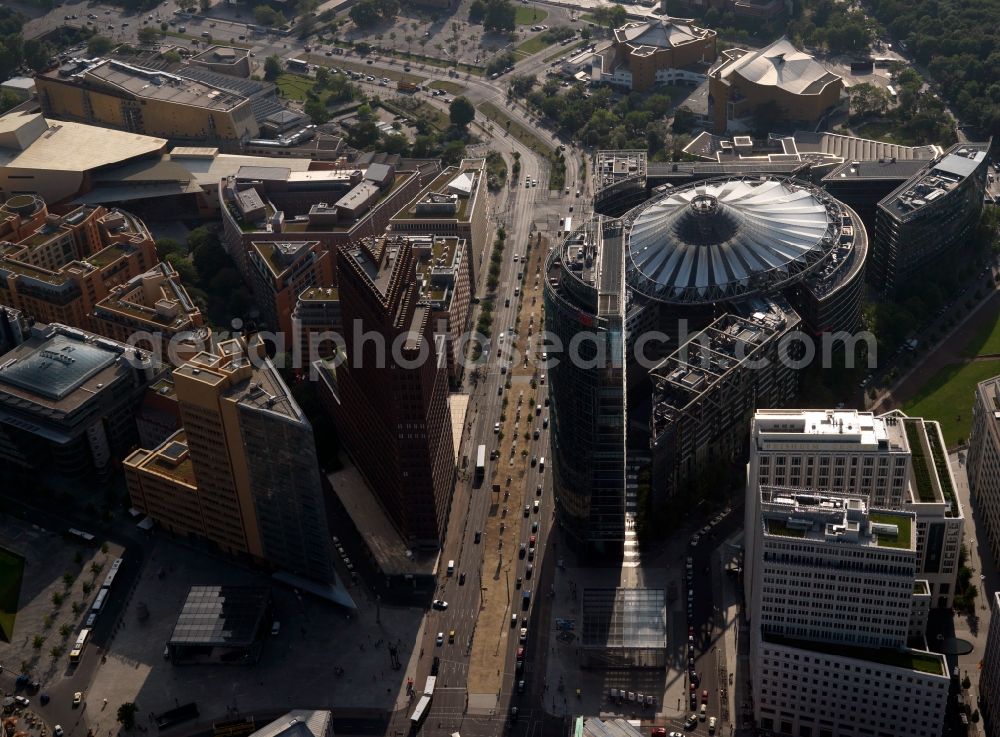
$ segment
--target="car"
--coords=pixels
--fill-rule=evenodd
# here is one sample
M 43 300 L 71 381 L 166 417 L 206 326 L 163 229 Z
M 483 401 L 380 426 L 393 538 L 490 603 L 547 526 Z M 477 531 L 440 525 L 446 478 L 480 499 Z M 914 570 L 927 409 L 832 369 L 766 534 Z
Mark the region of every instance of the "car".
M 536 428 L 533 432 L 533 439 L 538 440 L 540 437 L 540 431 Z
M 713 716 L 713 717 L 709 718 L 708 725 L 709 734 L 714 734 L 716 729 L 717 718 Z
M 332 57 L 333 53 L 331 50 L 327 50 L 325 53 L 326 56 L 331 57 Z
M 533 570 L 533 564 L 529 563 L 526 567 L 525 571 L 525 575 L 526 579 L 531 579 Z
M 374 61 L 371 59 L 367 59 L 365 64 L 372 65 L 374 64 Z
M 535 467 L 537 464 L 537 456 L 532 456 L 531 463 L 531 467 Z
M 30 705 L 30 700 L 24 696 L 18 695 L 13 697 L 15 704 L 20 707 L 25 708 Z
M 684 737 L 683 733 L 679 732 L 671 731 L 668 736 L 669 737 Z
M 481 534 L 482 534 L 480 530 L 476 530 L 474 536 L 474 542 L 475 544 L 479 544 L 481 540 Z
M 533 520 L 532 524 L 531 529 L 533 533 L 538 531 L 538 522 Z M 534 536 L 531 538 L 534 539 Z
M 501 426 L 500 422 L 496 422 L 494 426 L 494 432 L 495 434 L 499 434 L 501 427 Z M 502 387 L 501 390 L 502 392 Z
M 707 689 L 703 689 L 701 693 L 701 699 L 703 703 L 707 703 L 707 702 L 709 698 L 709 694 Z
M 520 589 L 522 585 L 522 577 L 518 576 L 515 581 L 515 589 Z
M 271 634 L 274 636 L 280 634 L 281 625 L 280 621 L 275 620 L 271 626 Z
M 537 500 L 535 500 L 533 505 L 533 509 L 536 514 L 539 512 L 540 508 L 540 502 Z
M 518 622 L 518 615 L 516 614 L 512 614 L 511 617 L 511 627 L 514 628 L 517 626 Z
M 521 543 L 519 547 L 519 552 L 518 554 L 520 559 L 523 559 L 525 557 L 527 549 L 525 544 Z
M 53 728 L 53 733 L 54 737 L 63 737 L 64 732 L 62 727 L 57 723 Z
M 460 586 L 464 585 L 466 579 L 466 575 L 463 571 L 459 576 L 459 584 Z
M 530 514 L 530 509 L 529 505 L 525 505 L 524 508 L 523 513 L 524 518 L 528 518 Z
M 444 600 L 436 599 L 432 601 L 432 607 L 437 610 L 446 610 L 448 607 L 448 602 Z
M 694 728 L 697 724 L 697 715 L 691 713 L 685 720 L 684 725 L 685 729 L 689 730 Z
M 80 706 L 82 702 L 83 698 L 83 692 L 78 691 L 73 694 L 72 706 L 75 708 Z
M 650 736 L 653 737 L 667 737 L 667 732 L 665 727 L 654 727 L 651 729 Z
M 525 627 L 521 627 L 519 634 L 519 641 L 523 643 L 526 642 L 528 629 Z
M 436 645 L 439 646 L 443 645 L 444 641 L 444 633 L 442 632 L 438 632 L 436 636 Z
M 524 660 L 526 652 L 525 646 L 518 646 L 516 653 L 516 660 Z
M 707 704 L 702 703 L 701 708 L 699 712 L 699 718 L 701 721 L 705 721 L 707 717 Z
M 522 679 L 518 681 L 518 685 L 517 687 L 518 693 L 524 693 L 526 688 L 526 684 L 524 679 Z
M 536 496 L 541 496 L 542 494 L 542 486 L 543 485 L 539 484 L 536 489 Z
M 510 714 L 511 721 L 517 721 L 519 712 L 518 707 L 514 706 L 515 707 L 511 707 Z
M 50 697 L 48 693 L 42 693 L 39 697 L 39 701 L 41 705 L 45 705 L 49 703 Z
M 534 548 L 536 544 L 537 540 L 535 535 L 531 535 L 529 539 L 529 543 L 528 544 L 529 548 Z
M 456 633 L 455 629 L 451 629 L 449 632 L 449 637 L 448 639 L 449 643 L 455 643 Z

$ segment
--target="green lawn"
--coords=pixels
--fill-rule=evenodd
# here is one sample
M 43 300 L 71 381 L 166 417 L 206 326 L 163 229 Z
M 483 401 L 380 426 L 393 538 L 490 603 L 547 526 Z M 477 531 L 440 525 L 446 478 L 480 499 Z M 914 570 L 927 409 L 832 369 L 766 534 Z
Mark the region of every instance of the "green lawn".
M 309 91 L 315 84 L 315 80 L 302 75 L 289 73 L 283 73 L 277 78 L 275 82 L 284 97 L 288 99 L 299 101 L 304 101 Z
M 995 314 L 994 321 L 983 326 L 979 333 L 971 338 L 967 344 L 962 348 L 962 356 L 971 358 L 977 356 L 1000 354 L 1000 319 Z
M 517 7 L 515 21 L 517 25 L 532 25 L 541 23 L 546 19 L 548 14 L 545 10 L 531 6 L 526 6 L 522 5 Z
M 857 127 L 852 128 L 856 136 L 864 138 L 879 140 L 897 144 L 910 146 L 915 145 L 915 141 L 904 133 L 895 125 L 888 122 L 869 122 Z
M 550 156 L 552 149 L 528 129 L 508 116 L 506 112 L 490 102 L 483 102 L 478 107 L 481 112 L 503 130 L 507 130 L 512 135 L 517 138 L 528 147 L 545 156 Z
M 24 559 L 16 553 L 0 548 L 0 640 L 11 642 L 17 611 L 24 566 Z
M 532 37 L 523 42 L 516 47 L 515 52 L 523 57 L 529 56 L 539 52 L 548 47 L 558 42 L 546 39 L 543 32 Z
M 467 88 L 465 86 L 446 80 L 439 80 L 430 83 L 428 86 L 435 89 L 439 89 L 455 95 L 461 95 L 465 93 Z
M 946 445 L 951 448 L 968 438 L 971 421 L 973 394 L 978 383 L 1000 373 L 1000 360 L 986 360 L 946 366 L 932 376 L 913 399 L 904 407 L 904 411 L 911 416 L 936 420 L 940 423 Z

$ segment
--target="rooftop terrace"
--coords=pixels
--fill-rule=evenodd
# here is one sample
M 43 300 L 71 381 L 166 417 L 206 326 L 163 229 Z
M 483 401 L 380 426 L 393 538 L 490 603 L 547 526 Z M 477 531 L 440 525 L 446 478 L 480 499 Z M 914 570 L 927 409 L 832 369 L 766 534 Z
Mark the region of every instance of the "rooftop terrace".
M 987 165 L 989 143 L 964 142 L 955 144 L 941 157 L 910 179 L 881 201 L 878 205 L 902 220 L 910 219 L 927 206 L 943 198 L 956 189 L 969 177 L 979 172 L 984 172 Z
M 887 648 L 867 648 L 839 643 L 832 643 L 804 640 L 763 632 L 764 641 L 772 644 L 830 655 L 866 661 L 880 665 L 912 670 L 933 675 L 944 676 L 946 672 L 945 667 L 944 656 L 934 653 L 906 648 L 897 649 Z

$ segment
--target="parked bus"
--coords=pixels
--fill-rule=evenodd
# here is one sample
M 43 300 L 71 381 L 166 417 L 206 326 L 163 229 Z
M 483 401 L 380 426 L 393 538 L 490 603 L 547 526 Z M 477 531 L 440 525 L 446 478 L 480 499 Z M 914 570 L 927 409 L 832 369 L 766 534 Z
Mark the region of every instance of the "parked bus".
M 112 563 L 109 571 L 102 585 L 102 589 L 110 589 L 123 562 L 123 558 L 117 558 Z
M 91 611 L 96 613 L 101 611 L 104 605 L 109 589 L 103 588 L 99 590 L 99 591 L 92 605 Z
M 436 683 L 436 676 L 428 676 L 423 693 L 423 695 L 432 698 L 433 696 Z
M 418 730 L 421 725 L 426 718 L 430 707 L 431 697 L 424 695 L 419 700 L 411 717 L 411 729 L 414 731 Z
M 301 72 L 308 72 L 309 68 L 308 62 L 300 59 L 288 59 L 286 63 L 288 69 Z
M 79 634 L 73 648 L 70 653 L 70 663 L 79 663 L 88 642 L 91 631 L 90 629 L 82 629 Z
M 482 484 L 485 476 L 486 452 L 486 446 L 482 444 L 478 446 L 474 482 L 474 485 L 477 487 Z

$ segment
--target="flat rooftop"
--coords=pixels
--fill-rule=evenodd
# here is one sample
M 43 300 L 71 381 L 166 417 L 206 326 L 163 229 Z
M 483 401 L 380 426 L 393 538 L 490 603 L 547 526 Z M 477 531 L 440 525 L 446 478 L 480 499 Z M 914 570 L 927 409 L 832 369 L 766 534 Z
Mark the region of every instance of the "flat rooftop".
M 947 671 L 944 656 L 936 653 L 905 648 L 900 649 L 884 648 L 867 648 L 839 643 L 829 643 L 799 639 L 763 632 L 762 639 L 768 643 L 833 656 L 865 661 L 884 666 L 888 666 L 920 672 L 932 675 L 945 676 Z
M 199 108 L 222 111 L 229 111 L 247 101 L 246 97 L 185 77 L 121 62 L 113 59 L 105 59 L 93 64 L 81 64 L 80 68 L 68 77 L 112 88 L 131 97 L 163 101 Z M 51 78 L 61 80 L 66 78 L 62 69 L 46 74 Z
M 480 159 L 473 160 L 463 160 L 459 166 L 447 168 L 417 194 L 418 195 L 391 219 L 394 221 L 416 219 L 448 219 L 468 222 L 472 215 L 472 204 L 475 200 L 479 178 L 485 175 L 485 161 Z M 458 196 L 457 209 L 455 213 L 417 213 L 417 205 L 435 195 L 449 195 L 454 194 Z
M 876 416 L 872 413 L 854 409 L 818 410 L 798 410 L 760 409 L 754 414 L 755 441 L 762 450 L 779 449 L 790 443 L 796 445 L 806 442 L 829 444 L 831 448 L 838 446 L 846 448 L 852 446 L 878 450 L 907 451 L 909 447 L 902 426 L 890 416 Z
M 953 145 L 941 158 L 931 163 L 881 201 L 879 207 L 885 209 L 899 219 L 908 219 L 924 208 L 945 197 L 957 189 L 966 179 L 987 166 L 989 143 L 964 142 Z

